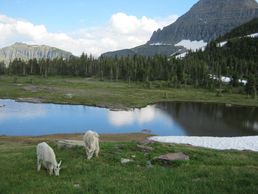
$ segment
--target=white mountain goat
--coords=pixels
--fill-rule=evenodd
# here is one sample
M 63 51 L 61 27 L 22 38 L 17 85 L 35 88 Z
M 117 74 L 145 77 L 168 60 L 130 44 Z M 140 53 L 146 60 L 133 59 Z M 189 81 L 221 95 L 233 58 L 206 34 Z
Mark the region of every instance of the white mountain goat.
M 55 176 L 59 176 L 59 172 L 61 168 L 61 161 L 58 163 L 57 163 L 55 154 L 53 150 L 47 143 L 44 142 L 37 145 L 37 170 L 40 171 L 42 165 L 47 169 L 50 175 L 55 174 Z
M 83 138 L 83 142 L 84 140 L 85 148 L 88 161 L 89 160 L 93 157 L 94 153 L 96 157 L 98 157 L 99 151 L 99 136 L 96 132 L 92 131 L 88 131 L 84 134 Z

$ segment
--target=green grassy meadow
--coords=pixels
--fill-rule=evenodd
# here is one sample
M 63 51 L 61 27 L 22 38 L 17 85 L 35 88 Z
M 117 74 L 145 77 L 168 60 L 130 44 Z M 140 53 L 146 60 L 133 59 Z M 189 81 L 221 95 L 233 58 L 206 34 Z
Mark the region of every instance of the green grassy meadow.
M 163 101 L 183 101 L 202 102 L 225 103 L 240 105 L 254 106 L 258 106 L 258 100 L 254 100 L 254 99 L 245 95 L 234 93 L 225 93 L 220 97 L 216 96 L 216 92 L 203 89 L 197 89 L 189 87 L 183 88 L 171 88 L 160 86 L 160 83 L 152 84 L 152 88 L 142 83 L 132 83 L 103 81 L 99 81 L 94 79 L 62 77 L 54 77 L 44 78 L 37 76 L 16 77 L 10 76 L 0 76 L 0 98 L 8 98 L 12 99 L 25 98 L 36 98 L 43 102 L 59 103 L 76 104 L 80 104 L 113 108 L 119 108 L 123 109 L 128 108 L 143 107 L 147 105 Z
M 90 161 L 86 160 L 83 146 L 70 149 L 66 148 L 59 149 L 52 142 L 51 144 L 55 151 L 57 156 L 57 160 L 63 160 L 63 168 L 60 173 L 59 177 L 50 177 L 43 168 L 39 173 L 36 170 L 36 144 L 29 143 L 9 142 L 0 142 L 0 193 L 10 194 L 55 193 L 71 193 L 110 194 L 114 193 L 125 194 L 160 194 L 168 193 L 166 194 L 202 193 L 219 194 L 217 193 L 252 194 L 258 193 L 258 154 L 251 152 L 223 151 L 218 151 L 187 146 L 179 145 L 173 145 L 154 143 L 148 144 L 155 149 L 148 153 L 144 153 L 141 149 L 137 148 L 137 142 L 120 143 L 105 142 L 100 144 L 101 150 L 99 158 L 95 158 Z M 173 163 L 167 164 L 152 161 L 153 166 L 149 169 L 146 162 L 161 154 L 165 154 L 170 152 L 183 152 L 191 157 L 189 161 L 178 161 Z M 120 158 L 129 158 L 135 161 L 129 164 L 120 164 Z M 131 157 L 135 154 L 135 158 Z

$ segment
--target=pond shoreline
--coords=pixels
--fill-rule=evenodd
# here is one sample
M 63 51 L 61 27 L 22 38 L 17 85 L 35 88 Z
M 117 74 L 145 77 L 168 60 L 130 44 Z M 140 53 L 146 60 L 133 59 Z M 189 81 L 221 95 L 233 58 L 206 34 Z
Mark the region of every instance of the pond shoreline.
M 229 137 L 204 137 L 190 136 L 186 137 L 182 136 L 159 136 L 151 134 L 139 133 L 128 133 L 126 134 L 100 134 L 100 142 L 120 143 L 133 142 L 157 142 L 163 144 L 181 145 L 182 146 L 199 148 L 209 149 L 221 151 L 227 151 L 254 152 L 258 153 L 258 144 L 255 142 L 258 142 L 258 136 Z M 0 136 L 0 142 L 11 142 L 15 143 L 36 144 L 43 141 L 50 142 L 56 142 L 60 140 L 69 140 L 82 141 L 83 133 L 77 133 L 75 134 L 58 134 L 39 136 Z
M 66 102 L 48 101 L 44 100 L 46 99 L 36 98 L 0 98 L 0 100 L 13 100 L 16 102 L 20 102 L 36 104 L 44 104 L 63 105 L 83 106 L 95 107 L 96 108 L 103 108 L 107 109 L 111 111 L 129 111 L 135 109 L 139 109 L 144 108 L 147 106 L 155 105 L 156 104 L 169 102 L 174 103 L 191 103 L 210 104 L 214 104 L 223 105 L 227 107 L 233 107 L 231 106 L 238 107 L 250 107 L 257 108 L 258 106 L 254 105 L 247 104 L 247 105 L 239 103 L 229 103 L 223 102 L 194 100 L 190 101 L 191 100 L 167 100 L 150 103 L 146 105 L 141 106 L 129 107 L 125 107 L 118 105 L 119 106 L 112 105 L 94 104 L 70 102 Z M 5 107 L 4 103 L 3 105 L 0 105 L 0 108 L 4 108 Z
M 180 88 L 168 88 L 164 87 L 158 88 L 146 88 L 143 84 L 139 83 L 116 82 L 93 80 L 89 80 L 65 77 L 50 77 L 46 79 L 36 76 L 20 77 L 19 76 L 15 83 L 12 76 L 2 76 L 0 84 L 0 99 L 9 99 L 20 100 L 28 102 L 36 102 L 62 104 L 77 105 L 83 105 L 107 108 L 117 110 L 126 110 L 134 108 L 141 108 L 153 104 L 161 102 L 192 102 L 217 103 L 258 107 L 258 101 L 253 99 L 249 96 L 234 92 L 230 93 L 225 93 L 220 97 L 217 96 L 215 91 L 204 89 L 198 89 L 190 87 Z M 30 79 L 33 79 L 33 82 L 29 82 Z
M 70 140 L 82 140 L 83 134 L 84 133 L 76 133 L 72 134 L 58 134 L 39 136 L 4 136 L 6 135 L 0 136 L 0 142 L 11 142 L 30 143 L 36 143 L 44 141 L 52 141 L 65 139 Z M 125 134 L 100 134 L 100 141 L 103 142 L 123 142 L 140 141 L 144 141 L 148 139 L 148 137 L 154 136 L 156 135 L 141 133 L 129 133 Z

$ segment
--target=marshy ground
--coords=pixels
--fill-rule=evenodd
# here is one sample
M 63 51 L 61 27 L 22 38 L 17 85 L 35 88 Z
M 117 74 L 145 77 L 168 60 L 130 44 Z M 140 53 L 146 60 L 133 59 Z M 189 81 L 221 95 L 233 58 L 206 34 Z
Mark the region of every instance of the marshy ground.
M 204 89 L 196 89 L 191 87 L 179 88 L 173 88 L 163 87 L 161 83 L 157 82 L 149 86 L 143 83 L 132 83 L 120 82 L 100 81 L 95 79 L 60 77 L 51 77 L 45 78 L 37 76 L 16 77 L 12 76 L 0 76 L 0 98 L 19 99 L 23 101 L 60 103 L 69 104 L 79 104 L 97 106 L 118 109 L 123 109 L 139 107 L 143 107 L 147 105 L 163 101 L 180 101 L 203 102 L 223 103 L 230 104 L 254 106 L 258 106 L 258 100 L 254 100 L 253 98 L 246 95 L 239 94 L 237 91 L 232 91 L 224 93 L 219 97 L 217 96 L 215 91 L 211 91 Z

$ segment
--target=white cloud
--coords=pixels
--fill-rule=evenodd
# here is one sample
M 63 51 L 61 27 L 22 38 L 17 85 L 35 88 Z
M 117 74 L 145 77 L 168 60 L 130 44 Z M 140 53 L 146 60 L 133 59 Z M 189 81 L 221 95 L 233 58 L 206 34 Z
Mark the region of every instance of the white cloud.
M 47 112 L 43 106 L 39 104 L 25 103 L 15 103 L 13 104 L 8 104 L 0 109 L 0 123 L 6 120 L 14 118 L 17 119 L 32 119 L 36 118 L 43 117 L 47 114 Z
M 178 18 L 174 15 L 164 18 L 152 19 L 144 16 L 140 18 L 122 13 L 116 13 L 111 16 L 110 21 L 106 21 L 106 25 L 81 29 L 68 33 L 53 33 L 48 31 L 45 25 L 36 25 L 28 21 L 25 21 L 21 19 L 16 19 L 0 14 L 0 47 L 8 46 L 16 42 L 22 42 L 30 44 L 44 44 L 60 48 L 71 52 L 76 55 L 79 55 L 83 52 L 92 54 L 98 56 L 104 52 L 121 49 L 134 47 L 143 44 L 148 41 L 153 31 L 172 23 Z
M 151 33 L 160 27 L 159 23 L 153 19 L 150 19 L 144 16 L 143 17 L 138 19 L 136 16 L 129 16 L 124 13 L 115 13 L 111 18 L 111 24 L 110 26 L 114 29 L 120 34 L 133 34 L 137 32 L 139 30 L 141 30 L 145 32 L 151 32 Z
M 110 111 L 108 114 L 109 121 L 115 126 L 120 126 L 129 125 L 135 123 L 137 123 L 141 124 L 150 122 L 155 118 L 156 112 L 154 107 L 152 106 L 148 106 L 145 108 L 139 109 L 135 109 L 131 111 Z

